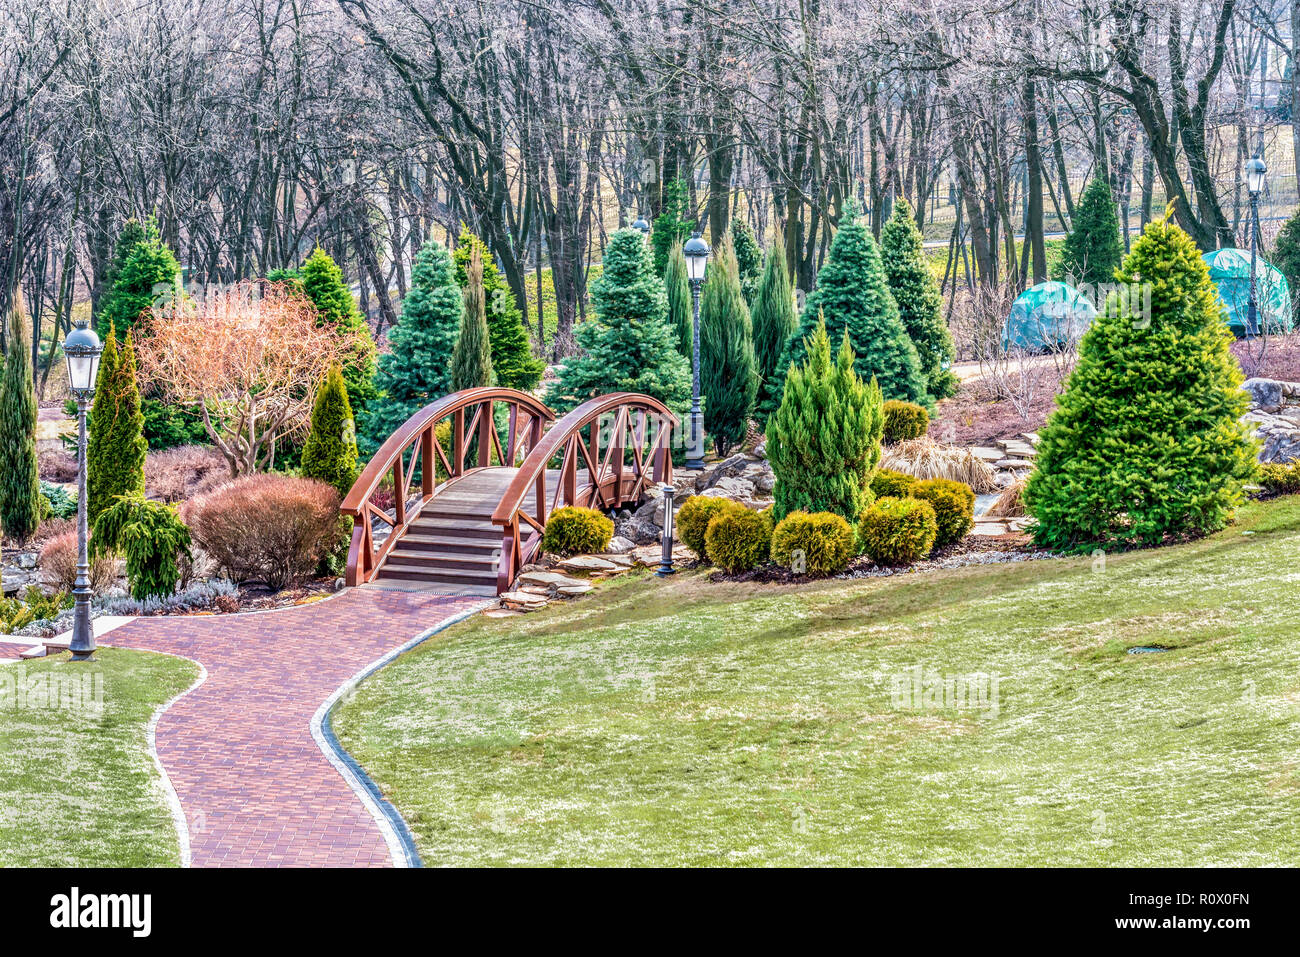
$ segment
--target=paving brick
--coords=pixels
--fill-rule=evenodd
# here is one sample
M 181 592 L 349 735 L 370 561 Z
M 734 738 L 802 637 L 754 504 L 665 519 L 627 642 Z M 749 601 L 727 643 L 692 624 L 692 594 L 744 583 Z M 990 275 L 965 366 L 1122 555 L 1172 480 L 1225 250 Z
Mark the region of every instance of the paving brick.
M 482 603 L 481 598 L 359 588 L 349 590 L 326 601 L 264 613 L 219 616 L 142 618 L 114 630 L 103 644 L 183 655 L 202 663 L 209 675 L 201 687 L 179 700 L 160 718 L 155 735 L 159 756 L 177 792 L 189 824 L 193 866 L 390 866 L 385 842 L 368 811 L 316 745 L 309 727 L 316 710 L 341 684 L 371 662 L 442 621 Z

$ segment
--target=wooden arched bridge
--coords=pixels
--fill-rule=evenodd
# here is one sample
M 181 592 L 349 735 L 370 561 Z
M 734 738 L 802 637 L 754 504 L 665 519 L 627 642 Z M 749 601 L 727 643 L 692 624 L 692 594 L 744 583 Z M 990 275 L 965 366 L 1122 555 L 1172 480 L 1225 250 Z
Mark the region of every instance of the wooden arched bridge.
M 530 394 L 507 388 L 487 387 L 456 392 L 427 405 L 392 434 L 365 468 L 342 503 L 342 511 L 355 519 L 345 581 L 351 586 L 378 580 L 431 589 L 492 596 L 508 589 L 522 567 L 536 557 L 549 515 L 556 509 L 570 504 L 611 510 L 643 502 L 649 484 L 671 481 L 674 414 L 659 401 L 641 394 L 615 393 L 589 400 L 557 420 L 554 412 Z

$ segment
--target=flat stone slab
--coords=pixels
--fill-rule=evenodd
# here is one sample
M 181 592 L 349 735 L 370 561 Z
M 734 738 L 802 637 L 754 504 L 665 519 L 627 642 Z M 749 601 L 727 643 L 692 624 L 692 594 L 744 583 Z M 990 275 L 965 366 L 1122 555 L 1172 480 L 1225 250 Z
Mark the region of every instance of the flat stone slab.
M 977 458 L 990 463 L 998 460 L 1004 458 L 1005 454 L 1002 450 L 988 447 L 973 447 L 969 449 L 971 454 Z
M 593 585 L 586 583 L 577 583 L 579 584 L 559 586 L 556 590 L 559 595 L 569 597 L 573 597 L 584 594 L 593 590 Z
M 518 575 L 518 583 L 523 586 L 529 585 L 543 588 L 556 587 L 568 585 L 584 584 L 581 581 L 560 573 L 545 571 L 529 571 Z
M 567 571 L 584 572 L 592 572 L 622 570 L 614 562 L 606 559 L 587 555 L 589 556 L 577 556 L 563 560 L 559 563 L 559 567 Z
M 1008 529 L 1006 525 L 1002 523 L 984 522 L 977 522 L 972 530 L 969 534 L 973 536 L 984 537 L 994 537 L 1007 534 Z
M 532 608 L 544 607 L 547 603 L 547 599 L 538 595 L 519 591 L 502 593 L 499 598 L 508 605 Z
M 502 618 L 519 616 L 522 612 L 514 609 L 504 608 L 488 609 L 483 613 L 485 617 L 492 618 Z
M 1034 468 L 1034 462 L 1023 459 L 1015 458 L 1006 458 L 999 460 L 993 464 L 995 468 L 1006 469 L 1018 469 L 1016 468 L 1030 469 Z

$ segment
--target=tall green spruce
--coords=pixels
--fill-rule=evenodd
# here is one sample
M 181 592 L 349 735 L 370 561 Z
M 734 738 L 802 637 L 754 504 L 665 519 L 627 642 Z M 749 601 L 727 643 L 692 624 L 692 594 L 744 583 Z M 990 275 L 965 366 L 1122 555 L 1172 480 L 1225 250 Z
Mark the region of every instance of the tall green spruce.
M 1300 210 L 1297 210 L 1284 224 L 1278 233 L 1270 260 L 1273 265 L 1282 272 L 1293 295 L 1300 289 Z
M 485 244 L 463 226 L 454 253 L 458 282 L 464 290 L 467 284 L 467 269 L 472 253 L 477 251 L 482 261 L 482 281 L 491 352 L 491 362 L 498 385 L 527 391 L 536 388 L 545 370 L 545 363 L 532 353 L 528 333 L 515 298 Z
M 881 257 L 888 285 L 898 307 L 903 326 L 916 348 L 929 393 L 937 399 L 954 395 L 959 382 L 950 367 L 956 355 L 952 336 L 942 316 L 942 295 L 937 281 L 923 255 L 922 236 L 909 203 L 900 197 L 890 218 L 883 227 L 881 239 Z
M 1026 506 L 1036 520 L 1035 542 L 1057 550 L 1082 551 L 1099 547 L 1153 546 L 1171 537 L 1206 534 L 1223 526 L 1242 497 L 1241 482 L 1253 472 L 1255 450 L 1236 420 L 1248 407 L 1240 370 L 1228 347 L 1232 341 L 1204 262 L 1190 237 L 1167 219 L 1149 224 L 1118 271 L 1118 282 L 1142 284 L 1151 290 L 1149 317 L 1134 312 L 1136 305 L 1113 296 L 1081 340 L 1078 363 L 1041 434 L 1036 466 L 1025 492 Z
M 675 244 L 682 243 L 690 236 L 692 225 L 689 215 L 689 187 L 684 179 L 678 178 L 664 184 L 660 214 L 654 218 L 650 240 L 653 248 L 654 268 L 656 276 L 664 276 L 669 254 Z
M 577 325 L 576 337 L 582 353 L 567 360 L 558 371 L 558 378 L 548 390 L 546 402 L 559 411 L 567 411 L 591 397 L 619 391 L 644 393 L 662 401 L 680 415 L 689 409 L 691 380 L 689 363 L 677 350 L 677 335 L 668 322 L 667 296 L 641 232 L 628 228 L 612 233 L 604 256 L 602 274 L 591 286 L 591 303 L 597 316 Z
M 1119 230 L 1117 206 L 1105 176 L 1094 176 L 1085 189 L 1076 207 L 1074 219 L 1064 243 L 1062 258 L 1062 269 L 1066 281 L 1079 285 L 1089 284 L 1093 286 L 1114 283 L 1114 270 L 1120 266 L 1123 255 L 1123 246 Z
M 463 293 L 463 311 L 459 335 L 452 357 L 452 389 L 457 391 L 491 385 L 495 382 L 490 345 L 490 335 L 486 317 L 483 260 L 478 248 L 471 250 Z
M 105 339 L 114 328 L 118 337 L 124 337 L 141 315 L 160 298 L 180 293 L 181 268 L 172 251 L 161 241 L 155 221 L 151 218 L 143 226 L 134 220 L 128 220 L 119 237 L 110 271 L 113 282 L 100 301 L 97 328 L 101 339 Z
M 878 249 L 865 224 L 855 221 L 856 209 L 850 201 L 845 207 L 843 217 L 818 276 L 816 289 L 808 295 L 798 328 L 787 343 L 781 362 L 769 385 L 773 399 L 781 397 L 785 372 L 803 360 L 807 341 L 823 316 L 829 337 L 839 339 L 846 330 L 855 356 L 855 368 L 864 382 L 875 377 L 885 398 L 911 401 L 928 405 L 931 401 L 917 352 L 902 323 L 897 306 L 889 290 Z
M 769 255 L 751 309 L 754 348 L 757 370 L 761 380 L 760 397 L 756 407 L 756 417 L 764 423 L 779 403 L 780 394 L 774 396 L 767 386 L 777 374 L 786 344 L 796 328 L 797 320 L 793 294 L 785 258 L 780 253 Z
M 848 332 L 843 332 L 839 352 L 833 357 L 825 323 L 817 323 L 805 347 L 806 358 L 802 365 L 791 369 L 785 381 L 782 402 L 767 425 L 767 454 L 776 475 L 774 517 L 778 521 L 794 511 L 828 511 L 840 515 L 853 526 L 873 498 L 869 485 L 880 459 L 883 419 L 881 391 L 875 382 L 864 383 L 855 371 L 855 362 Z
M 747 221 L 742 218 L 733 218 L 729 226 L 729 233 L 736 260 L 742 294 L 747 304 L 752 308 L 754 300 L 763 271 L 763 255 L 753 230 Z
M 701 311 L 701 391 L 706 400 L 704 406 L 704 430 L 712 438 L 718 455 L 725 456 L 745 437 L 757 392 L 758 378 L 752 340 L 751 316 L 742 294 L 737 261 L 729 238 L 724 237 L 710 266 L 702 294 Z
M 325 373 L 317 389 L 310 421 L 310 431 L 302 452 L 301 473 L 304 477 L 322 481 L 336 488 L 341 496 L 346 496 L 356 478 L 358 457 L 354 420 L 341 367 L 338 363 L 333 363 Z
M 356 414 L 363 414 L 375 396 L 376 348 L 368 325 L 363 317 L 338 265 L 323 249 L 318 247 L 303 263 L 297 274 L 297 280 L 304 294 L 316 308 L 320 324 L 331 324 L 353 339 L 353 345 L 344 362 L 343 371 L 350 404 Z
M 688 268 L 682 250 L 681 241 L 674 244 L 670 252 L 665 273 L 665 284 L 668 302 L 669 321 L 676 333 L 678 350 L 683 356 L 690 360 L 693 354 L 693 307 Z
M 120 495 L 143 495 L 145 488 L 144 465 L 147 451 L 132 334 L 128 333 L 120 350 L 110 325 L 110 335 L 106 337 L 96 380 L 96 389 L 89 419 L 87 442 L 87 517 L 90 524 Z
M 11 539 L 23 543 L 36 531 L 40 518 L 40 492 L 35 437 L 37 420 L 37 410 L 31 360 L 31 341 L 21 292 L 16 290 L 11 303 L 6 357 L 0 384 L 0 529 Z
M 430 239 L 420 250 L 413 265 L 410 285 L 398 324 L 388 335 L 390 350 L 380 357 L 376 379 L 379 394 L 364 418 L 365 451 L 372 453 L 394 431 L 419 409 L 450 392 L 452 356 L 458 337 L 463 304 L 462 293 L 456 281 L 454 264 L 448 251 L 436 241 Z

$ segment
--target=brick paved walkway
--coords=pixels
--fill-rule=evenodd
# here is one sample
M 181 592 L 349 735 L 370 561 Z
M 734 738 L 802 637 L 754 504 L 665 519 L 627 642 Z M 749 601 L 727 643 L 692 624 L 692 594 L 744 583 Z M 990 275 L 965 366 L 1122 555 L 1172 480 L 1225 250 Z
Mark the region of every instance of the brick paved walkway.
M 207 670 L 207 681 L 163 713 L 156 730 L 157 751 L 178 795 L 188 823 L 194 866 L 388 866 L 392 862 L 384 839 L 371 814 L 316 745 L 309 726 L 318 707 L 348 679 L 370 663 L 442 621 L 481 604 L 484 599 L 377 590 L 366 586 L 308 606 L 250 615 L 142 618 L 112 631 L 101 644 L 178 654 L 201 662 Z

